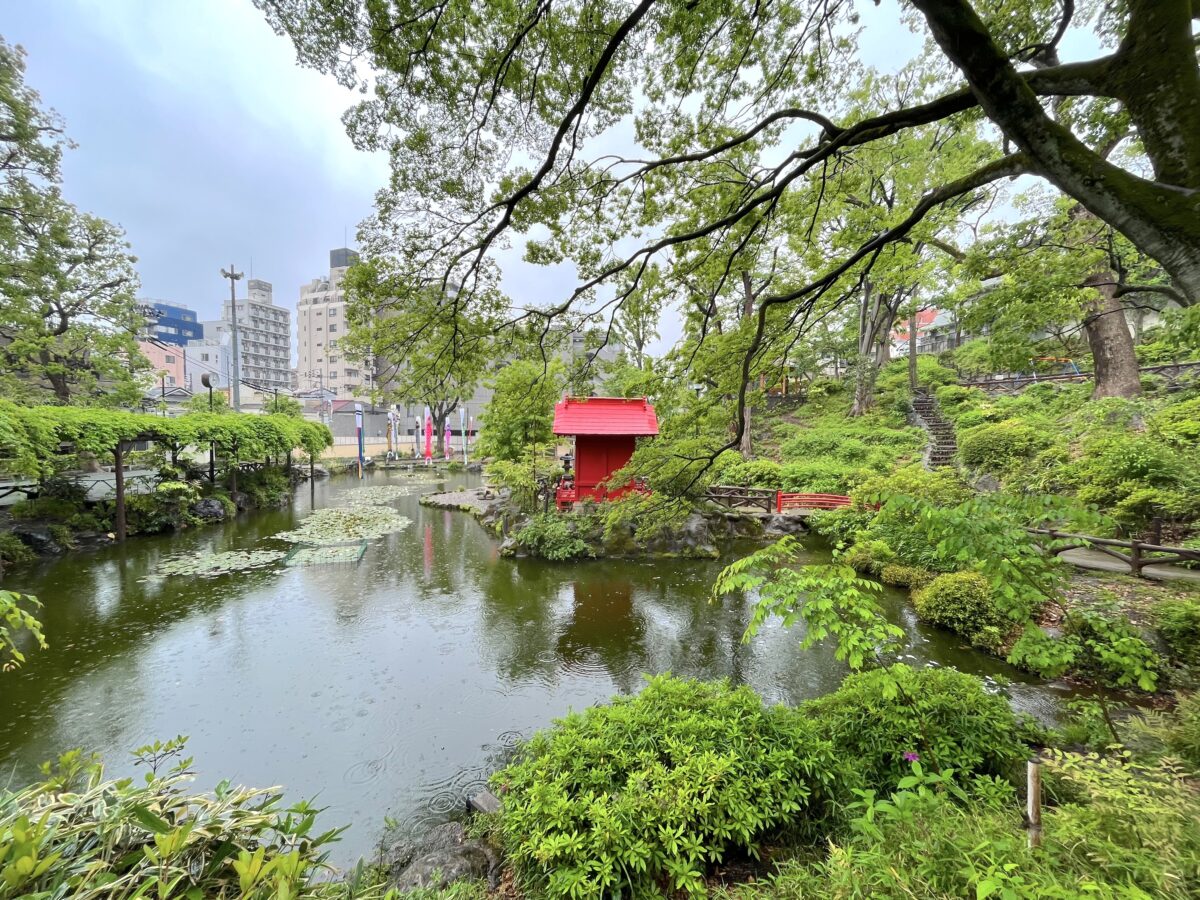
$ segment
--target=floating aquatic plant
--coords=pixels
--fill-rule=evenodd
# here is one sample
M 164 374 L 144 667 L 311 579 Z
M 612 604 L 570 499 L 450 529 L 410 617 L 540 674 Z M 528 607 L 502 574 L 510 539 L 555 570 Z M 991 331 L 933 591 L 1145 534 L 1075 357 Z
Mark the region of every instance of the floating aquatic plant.
M 327 546 L 321 547 L 306 547 L 298 548 L 288 555 L 285 564 L 291 566 L 304 566 L 337 563 L 358 562 L 365 550 L 365 545 L 362 541 L 357 543 Z
M 263 568 L 273 565 L 283 559 L 287 552 L 274 550 L 239 550 L 174 556 L 161 561 L 157 571 L 157 575 L 185 575 L 208 577 Z
M 382 505 L 412 494 L 417 489 L 415 485 L 402 486 L 397 484 L 388 486 L 379 486 L 363 487 L 350 491 L 343 495 L 341 499 L 352 505 Z
M 295 529 L 274 535 L 275 538 L 296 543 L 327 545 L 362 539 L 370 539 L 401 530 L 412 524 L 409 518 L 402 516 L 393 509 L 383 506 L 358 505 L 349 507 L 327 508 L 316 510 Z

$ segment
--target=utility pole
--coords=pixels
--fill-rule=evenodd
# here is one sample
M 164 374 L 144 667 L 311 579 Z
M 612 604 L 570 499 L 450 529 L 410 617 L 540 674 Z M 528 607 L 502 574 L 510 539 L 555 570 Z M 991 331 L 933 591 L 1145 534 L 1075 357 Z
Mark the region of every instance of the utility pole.
M 160 398 L 163 406 L 162 413 L 163 417 L 167 417 L 165 380 L 166 376 L 165 373 L 160 373 L 160 379 L 161 389 Z
M 243 277 L 243 273 L 236 272 L 232 263 L 229 270 L 221 269 L 221 275 L 230 280 L 233 370 L 232 387 L 232 398 L 234 411 L 240 411 L 240 360 L 236 296 L 235 283 Z

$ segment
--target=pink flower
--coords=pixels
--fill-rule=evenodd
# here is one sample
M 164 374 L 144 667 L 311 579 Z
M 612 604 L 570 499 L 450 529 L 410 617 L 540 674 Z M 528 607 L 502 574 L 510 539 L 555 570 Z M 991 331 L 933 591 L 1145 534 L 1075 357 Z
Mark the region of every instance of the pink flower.
M 903 754 L 904 759 L 909 762 L 916 762 L 920 760 L 920 754 L 912 751 L 908 751 Z

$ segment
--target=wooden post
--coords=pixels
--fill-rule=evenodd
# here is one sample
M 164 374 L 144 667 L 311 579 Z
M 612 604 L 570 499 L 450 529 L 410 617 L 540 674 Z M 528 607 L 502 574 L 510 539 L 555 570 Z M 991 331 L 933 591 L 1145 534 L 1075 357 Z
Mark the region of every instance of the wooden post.
M 1130 562 L 1132 573 L 1137 577 L 1143 577 L 1142 569 L 1145 564 L 1142 558 L 1141 547 L 1141 542 L 1135 538 L 1130 541 Z
M 117 541 L 124 541 L 126 537 L 126 517 L 125 488 L 123 464 L 124 443 L 119 440 L 114 450 L 115 496 L 114 528 Z
M 1040 847 L 1042 838 L 1041 798 L 1042 789 L 1041 782 L 1041 760 L 1036 758 L 1027 761 L 1027 822 L 1029 846 L 1033 848 Z

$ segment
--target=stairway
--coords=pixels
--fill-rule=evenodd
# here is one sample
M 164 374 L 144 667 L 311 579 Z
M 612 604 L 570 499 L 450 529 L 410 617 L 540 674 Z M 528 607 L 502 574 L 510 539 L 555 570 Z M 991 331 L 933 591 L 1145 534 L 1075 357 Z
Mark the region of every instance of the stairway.
M 926 464 L 929 470 L 952 465 L 957 449 L 953 424 L 942 416 L 935 401 L 925 389 L 918 389 L 913 397 L 912 406 L 917 419 L 917 424 L 928 433 L 929 441 L 926 453 Z

